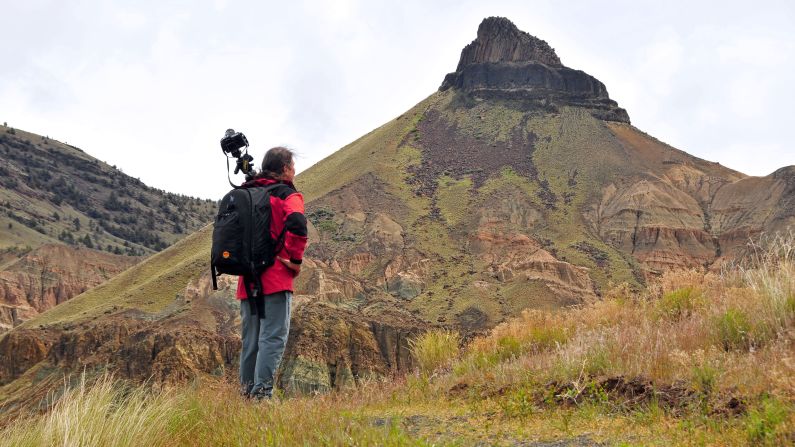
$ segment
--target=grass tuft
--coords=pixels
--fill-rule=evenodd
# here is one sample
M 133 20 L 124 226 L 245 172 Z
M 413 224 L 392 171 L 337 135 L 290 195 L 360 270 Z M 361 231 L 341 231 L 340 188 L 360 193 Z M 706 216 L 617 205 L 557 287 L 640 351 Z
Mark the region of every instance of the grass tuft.
M 742 310 L 736 309 L 729 309 L 716 317 L 716 325 L 718 341 L 725 351 L 736 349 L 749 349 L 751 346 L 751 327 L 749 322 L 749 318 Z
M 432 374 L 438 369 L 449 365 L 452 360 L 459 355 L 460 335 L 456 332 L 445 330 L 433 330 L 425 333 L 410 341 L 410 347 L 421 373 L 426 374 Z
M 521 317 L 499 325 L 491 332 L 490 336 L 474 340 L 468 349 L 463 359 L 454 365 L 454 370 L 457 375 L 462 375 L 485 368 L 492 367 L 502 362 L 518 358 L 528 353 L 549 351 L 559 346 L 567 341 L 572 328 L 564 325 L 560 316 L 546 312 L 526 310 L 522 312 Z
M 661 316 L 673 319 L 677 319 L 691 315 L 694 312 L 699 308 L 704 306 L 705 302 L 702 291 L 696 287 L 688 286 L 664 294 L 658 304 L 658 310 Z
M 45 445 L 86 446 L 112 445 L 119 446 L 161 445 L 163 439 L 176 433 L 171 424 L 181 414 L 175 408 L 176 400 L 173 393 L 167 392 L 155 394 L 143 387 L 129 388 L 118 383 L 108 374 L 89 384 L 84 374 L 78 386 L 66 392 L 44 417 L 18 421 L 0 437 L 0 446 L 41 446 Z

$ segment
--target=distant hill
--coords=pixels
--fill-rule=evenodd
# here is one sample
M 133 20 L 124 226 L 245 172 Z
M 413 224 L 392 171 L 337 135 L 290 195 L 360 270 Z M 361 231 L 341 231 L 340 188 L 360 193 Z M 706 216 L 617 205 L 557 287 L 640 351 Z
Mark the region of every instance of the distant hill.
M 212 219 L 215 206 L 213 202 L 169 193 L 152 188 L 74 147 L 47 137 L 4 126 L 0 130 L 0 293 L 0 332 L 100 283 L 130 266 L 144 257 L 161 250 L 204 225 Z
M 624 283 L 637 290 L 666 269 L 713 269 L 740 256 L 749 237 L 795 225 L 795 167 L 785 167 L 766 177 L 751 177 L 671 147 L 631 126 L 629 114 L 610 98 L 603 83 L 584 72 L 566 67 L 547 43 L 517 29 L 507 18 L 488 18 L 480 25 L 476 39 L 463 50 L 458 68 L 445 77 L 440 89 L 400 116 L 356 140 L 302 173 L 296 181 L 306 200 L 311 242 L 298 284 L 292 327 L 281 375 L 282 385 L 289 390 L 324 390 L 410 368 L 409 339 L 433 326 L 445 326 L 469 336 L 485 331 L 528 308 L 556 309 L 597 300 L 610 285 Z M 130 379 L 180 380 L 200 374 L 236 375 L 238 309 L 230 280 L 217 292 L 210 292 L 207 259 L 211 232 L 209 226 L 102 285 L 25 323 L 0 339 L 0 360 L 16 354 L 16 363 L 0 362 L 0 397 L 15 405 L 33 401 L 65 371 L 109 368 Z
M 11 247 L 36 247 L 46 243 L 58 242 L 121 254 L 139 256 L 151 254 L 164 248 L 209 222 L 215 210 L 214 202 L 170 193 L 149 187 L 118 169 L 94 158 L 77 148 L 52 139 L 4 126 L 0 131 L 0 204 L 3 212 L 0 216 L 0 249 Z

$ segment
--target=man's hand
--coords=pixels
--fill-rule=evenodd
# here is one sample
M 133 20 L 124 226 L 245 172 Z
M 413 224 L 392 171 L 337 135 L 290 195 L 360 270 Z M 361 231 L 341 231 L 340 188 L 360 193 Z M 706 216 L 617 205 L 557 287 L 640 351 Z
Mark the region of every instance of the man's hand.
M 287 259 L 282 257 L 278 257 L 276 258 L 280 261 L 286 266 L 295 272 L 297 276 L 300 272 L 301 268 L 301 264 L 298 264 L 294 263 Z

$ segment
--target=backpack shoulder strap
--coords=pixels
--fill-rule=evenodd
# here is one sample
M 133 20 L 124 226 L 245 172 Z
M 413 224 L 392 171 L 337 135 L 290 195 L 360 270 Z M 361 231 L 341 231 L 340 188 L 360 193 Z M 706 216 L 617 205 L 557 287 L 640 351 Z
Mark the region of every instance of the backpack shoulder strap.
M 266 192 L 269 192 L 275 189 L 280 186 L 287 186 L 281 183 L 277 183 L 266 186 L 246 186 L 242 185 L 234 189 L 262 189 Z
M 274 195 L 280 199 L 284 200 L 289 196 L 297 192 L 294 188 L 289 185 L 282 183 L 278 183 L 270 186 L 274 186 L 272 193 Z

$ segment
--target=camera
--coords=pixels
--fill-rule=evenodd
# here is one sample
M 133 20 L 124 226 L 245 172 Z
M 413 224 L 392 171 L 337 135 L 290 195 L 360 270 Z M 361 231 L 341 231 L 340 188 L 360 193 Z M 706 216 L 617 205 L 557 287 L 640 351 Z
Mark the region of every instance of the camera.
M 222 151 L 231 155 L 236 158 L 241 158 L 241 148 L 249 146 L 248 140 L 242 132 L 235 132 L 234 129 L 227 129 L 224 136 L 220 141 Z
M 249 145 L 247 138 L 242 132 L 235 132 L 234 129 L 227 129 L 224 136 L 220 141 L 221 147 L 224 154 L 228 154 L 237 159 L 234 175 L 242 171 L 246 176 L 247 180 L 253 177 L 256 173 L 251 164 L 253 157 L 247 153 L 247 149 Z M 246 147 L 246 153 L 242 155 L 241 150 Z

